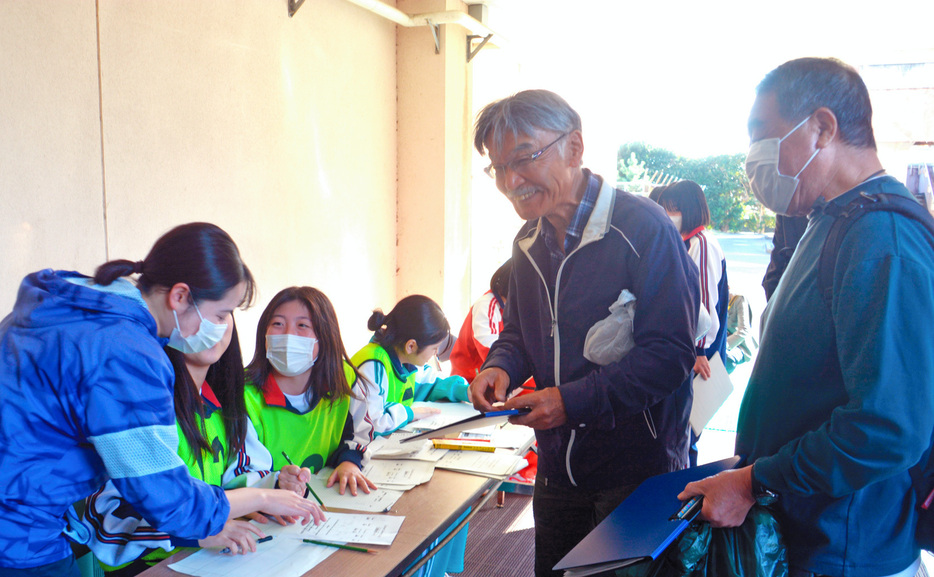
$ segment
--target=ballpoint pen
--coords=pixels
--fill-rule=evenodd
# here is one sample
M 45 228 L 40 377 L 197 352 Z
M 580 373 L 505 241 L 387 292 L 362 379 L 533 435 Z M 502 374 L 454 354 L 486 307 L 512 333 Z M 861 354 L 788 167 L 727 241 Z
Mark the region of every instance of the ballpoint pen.
M 328 510 L 320 498 L 315 492 L 310 483 L 306 483 L 307 488 L 311 494 L 319 504 L 322 510 Z M 289 465 L 294 465 L 293 461 L 290 458 L 285 451 L 282 451 L 282 454 Z
M 257 539 L 256 543 L 261 543 L 266 542 L 272 540 L 273 536 L 269 535 L 264 537 Z M 222 554 L 227 554 L 231 553 L 231 551 L 229 547 L 223 549 L 219 552 Z

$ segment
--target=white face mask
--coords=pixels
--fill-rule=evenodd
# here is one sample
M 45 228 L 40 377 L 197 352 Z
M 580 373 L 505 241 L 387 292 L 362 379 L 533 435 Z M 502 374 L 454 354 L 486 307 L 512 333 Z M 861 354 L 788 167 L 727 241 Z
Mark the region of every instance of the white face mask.
M 682 223 L 682 215 L 678 214 L 680 215 L 669 215 L 670 220 L 671 220 L 675 227 L 679 232 L 680 234 Z
M 197 332 L 187 337 L 182 337 L 179 324 L 177 312 L 173 310 L 173 314 L 175 317 L 176 325 L 169 337 L 168 347 L 169 346 L 185 354 L 196 354 L 207 350 L 213 347 L 222 340 L 228 328 L 227 324 L 215 324 L 203 318 L 196 304 L 192 304 L 201 319 L 201 323 Z
M 278 373 L 289 377 L 299 375 L 309 370 L 314 364 L 316 360 L 314 349 L 317 339 L 290 334 L 266 335 L 266 357 Z
M 821 149 L 816 149 L 810 158 L 794 177 L 783 175 L 779 172 L 780 144 L 806 122 L 810 117 L 809 115 L 783 137 L 760 140 L 751 144 L 746 158 L 746 171 L 753 193 L 762 204 L 773 211 L 780 214 L 786 214 L 799 182 L 798 178 L 816 156 Z

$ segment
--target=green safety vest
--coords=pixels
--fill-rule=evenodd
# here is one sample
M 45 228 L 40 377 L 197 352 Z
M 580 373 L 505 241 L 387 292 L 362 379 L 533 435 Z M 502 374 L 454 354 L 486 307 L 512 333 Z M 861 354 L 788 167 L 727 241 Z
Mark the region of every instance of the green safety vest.
M 318 472 L 340 445 L 349 411 L 351 397 L 345 396 L 333 401 L 321 399 L 307 412 L 302 415 L 287 405 L 285 397 L 271 374 L 267 380 L 265 393 L 249 382 L 245 390 L 247 413 L 255 428 L 260 442 L 270 451 L 273 461 L 273 469 L 277 471 L 288 464 L 282 453 L 286 452 L 296 465 L 309 468 L 313 474 Z M 352 368 L 345 363 L 344 370 L 349 383 L 354 383 L 355 376 Z
M 382 345 L 371 342 L 358 351 L 351 359 L 354 365 L 360 367 L 364 362 L 375 360 L 383 365 L 387 378 L 387 386 L 386 403 L 400 403 L 410 407 L 414 399 L 415 381 L 416 372 L 413 371 L 404 376 L 400 375 L 393 365 L 390 355 Z
M 222 411 L 218 400 L 206 381 L 202 387 L 201 395 L 205 418 L 195 414 L 195 425 L 204 433 L 216 455 L 200 451 L 194 455 L 180 426 L 176 424 L 179 443 L 178 454 L 187 467 L 191 476 L 211 485 L 221 486 L 223 475 L 227 467 L 229 455 L 229 446 L 226 436 Z M 154 565 L 186 547 L 179 547 L 169 551 L 154 549 L 140 558 L 150 566 Z M 100 563 L 108 572 L 128 566 L 131 562 L 115 567 Z
M 222 412 L 214 394 L 206 382 L 202 389 L 202 396 L 210 400 L 204 403 L 205 420 L 196 415 L 196 424 L 202 429 L 214 452 L 214 456 L 201 450 L 192 455 L 192 449 L 185 438 L 180 426 L 177 424 L 179 440 L 178 454 L 188 468 L 191 476 L 201 480 L 210 485 L 221 486 L 223 475 L 227 468 L 229 459 L 229 446 L 226 436 L 225 426 Z

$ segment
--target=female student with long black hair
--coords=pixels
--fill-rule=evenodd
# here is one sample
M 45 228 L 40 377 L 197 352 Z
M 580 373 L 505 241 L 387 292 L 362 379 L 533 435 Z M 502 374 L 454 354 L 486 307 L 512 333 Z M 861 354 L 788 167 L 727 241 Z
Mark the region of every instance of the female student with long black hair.
M 161 530 L 184 539 L 201 539 L 220 533 L 229 519 L 254 511 L 321 519 L 320 510 L 288 491 L 241 491 L 226 497 L 223 490 L 194 479 L 176 452 L 177 436 L 172 394 L 174 371 L 162 348 L 165 343 L 184 352 L 199 352 L 211 347 L 222 339 L 233 310 L 251 301 L 255 284 L 232 239 L 221 229 L 205 222 L 178 226 L 161 237 L 143 261 L 115 260 L 99 266 L 93 279 L 73 272 L 44 270 L 28 275 L 22 282 L 13 312 L 0 323 L 0 487 L 0 566 L 4 575 L 79 576 L 67 537 L 86 540 L 72 504 L 88 496 L 110 479 L 133 507 Z M 136 282 L 123 278 L 138 273 Z
M 212 485 L 221 486 L 222 477 L 232 458 L 243 445 L 248 422 L 244 403 L 244 377 L 242 359 L 236 327 L 231 316 L 226 333 L 219 343 L 206 351 L 188 354 L 166 347 L 166 352 L 174 367 L 176 379 L 174 397 L 179 439 L 178 453 L 192 476 Z M 85 520 L 93 531 L 89 546 L 109 577 L 128 577 L 136 575 L 172 554 L 176 547 L 191 547 L 228 548 L 234 553 L 255 552 L 255 539 L 265 536 L 257 526 L 241 520 L 229 520 L 220 534 L 196 541 L 179 540 L 166 533 L 156 530 L 128 505 L 112 483 L 108 483 L 86 500 Z
M 246 408 L 253 427 L 248 433 L 245 447 L 226 477 L 229 483 L 252 485 L 277 483 L 291 487 L 305 482 L 327 464 L 336 467 L 328 482 L 329 487 L 338 482 L 341 495 L 348 488 L 356 496 L 358 488 L 368 493 L 376 486 L 361 473 L 363 452 L 373 435 L 371 422 L 352 418 L 349 410 L 354 382 L 358 377 L 342 342 L 337 317 L 332 304 L 325 294 L 311 286 L 285 288 L 275 295 L 262 314 L 258 324 L 254 358 L 247 368 Z M 279 475 L 262 478 L 270 470 L 277 471 Z M 289 464 L 285 454 L 295 463 Z

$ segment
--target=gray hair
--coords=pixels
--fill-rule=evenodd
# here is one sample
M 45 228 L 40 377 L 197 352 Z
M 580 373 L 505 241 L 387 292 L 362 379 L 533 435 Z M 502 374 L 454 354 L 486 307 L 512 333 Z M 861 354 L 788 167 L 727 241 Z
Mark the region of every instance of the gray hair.
M 834 58 L 799 58 L 785 63 L 768 73 L 756 89 L 758 95 L 770 93 L 775 95 L 780 117 L 787 122 L 795 123 L 807 117 L 820 107 L 827 107 L 833 112 L 837 120 L 841 141 L 858 148 L 877 149 L 872 126 L 872 109 L 868 89 L 856 69 Z
M 479 114 L 475 126 L 474 145 L 481 155 L 487 154 L 485 141 L 492 136 L 497 147 L 502 147 L 505 133 L 510 132 L 515 139 L 521 136 L 530 136 L 540 130 L 567 133 L 581 129 L 581 117 L 561 96 L 546 90 L 527 90 L 491 103 L 484 107 Z

